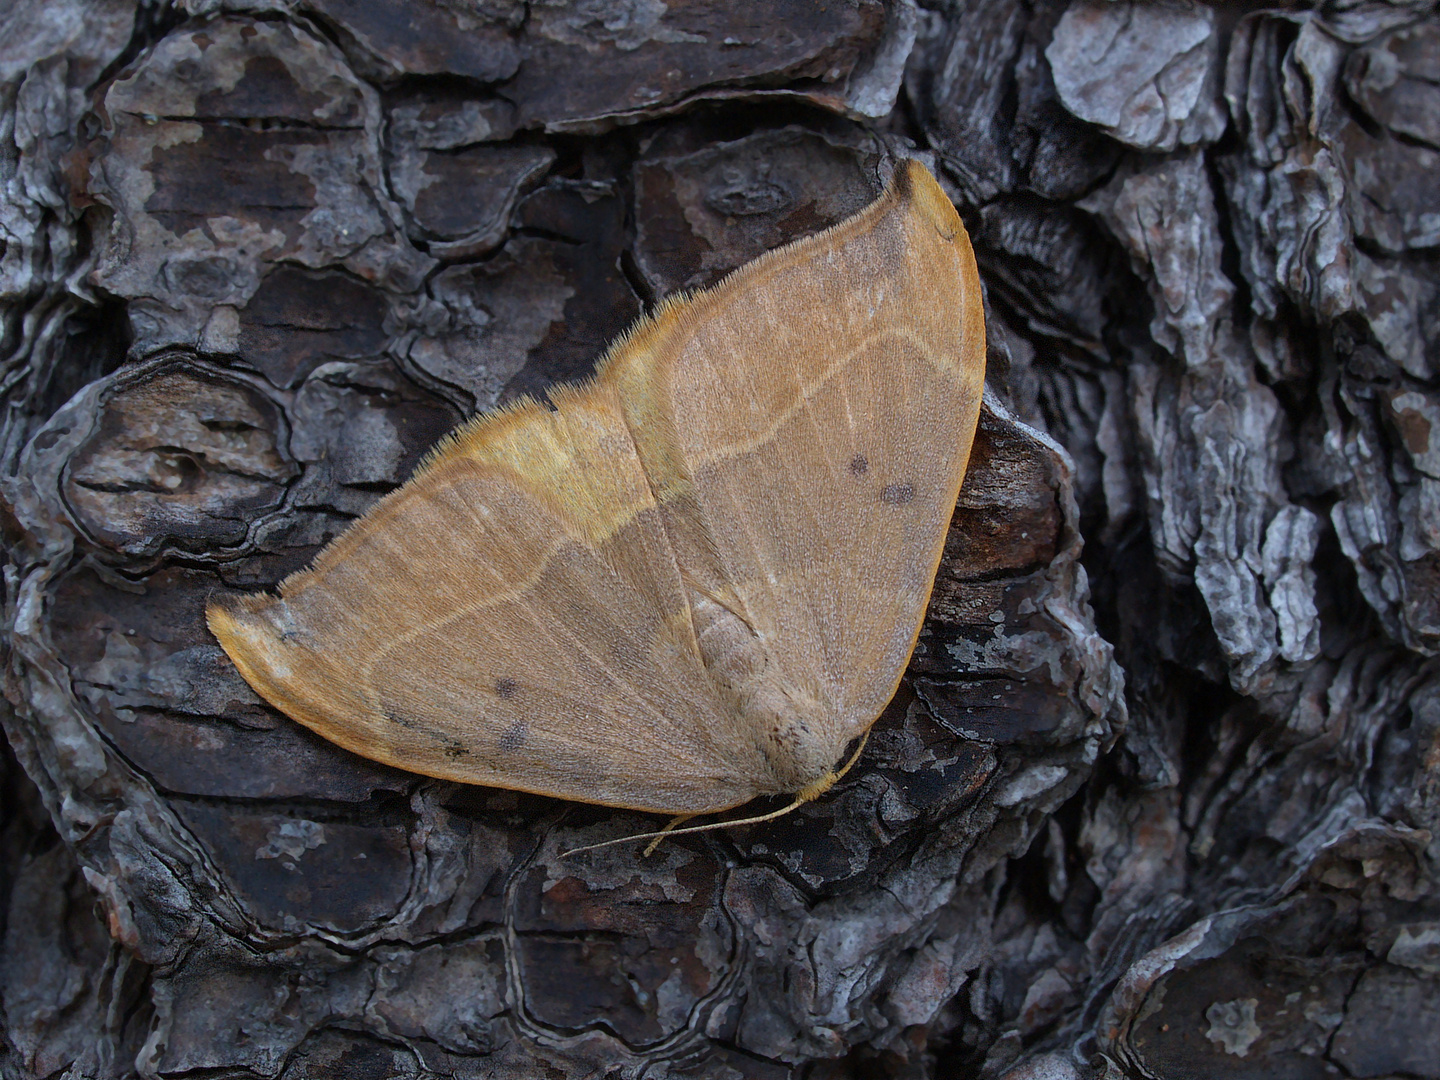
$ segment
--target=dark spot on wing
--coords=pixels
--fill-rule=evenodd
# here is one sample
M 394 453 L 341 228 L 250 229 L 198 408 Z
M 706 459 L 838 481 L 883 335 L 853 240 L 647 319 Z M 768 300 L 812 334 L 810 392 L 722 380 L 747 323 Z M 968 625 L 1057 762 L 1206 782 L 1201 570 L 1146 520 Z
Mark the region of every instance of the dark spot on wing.
M 453 760 L 470 753 L 469 747 L 456 740 L 449 740 L 445 750 L 445 755 Z
M 387 720 L 409 730 L 418 730 L 418 725 L 408 719 L 389 711 L 385 711 L 383 714 Z
M 892 505 L 903 505 L 912 501 L 914 497 L 914 491 L 913 486 L 907 483 L 887 485 L 881 492 L 881 502 Z
M 510 699 L 514 697 L 518 690 L 518 685 L 515 680 L 507 677 L 503 677 L 495 681 L 495 691 L 498 696 L 503 699 Z
M 521 720 L 515 722 L 510 728 L 501 735 L 498 743 L 500 750 L 508 752 L 514 752 L 524 745 L 528 737 L 528 725 L 525 721 Z
M 849 463 L 849 469 L 852 475 L 859 476 L 865 474 L 868 470 L 869 466 L 867 458 L 862 454 L 856 454 Z

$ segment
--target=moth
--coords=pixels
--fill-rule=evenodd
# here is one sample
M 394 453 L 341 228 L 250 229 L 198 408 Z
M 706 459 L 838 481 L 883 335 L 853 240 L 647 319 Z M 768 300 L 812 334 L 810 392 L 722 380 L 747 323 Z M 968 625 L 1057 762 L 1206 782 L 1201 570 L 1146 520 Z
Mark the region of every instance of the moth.
M 668 300 L 611 346 L 592 378 L 472 419 L 436 448 L 410 480 L 378 503 L 274 594 L 217 599 L 208 609 L 209 627 L 250 685 L 268 702 L 332 742 L 366 757 L 427 776 L 681 817 L 727 810 L 762 796 L 792 795 L 791 808 L 828 790 L 895 691 L 918 636 L 970 450 L 983 391 L 986 330 L 972 245 L 953 206 L 923 164 L 903 160 L 878 200 L 833 228 L 765 254 L 710 289 Z

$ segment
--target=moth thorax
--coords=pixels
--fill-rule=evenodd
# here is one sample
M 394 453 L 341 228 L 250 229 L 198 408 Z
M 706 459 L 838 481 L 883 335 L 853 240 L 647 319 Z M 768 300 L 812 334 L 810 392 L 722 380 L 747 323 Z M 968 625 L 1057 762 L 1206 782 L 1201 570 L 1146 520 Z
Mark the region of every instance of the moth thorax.
M 829 747 L 823 737 L 824 705 L 813 696 L 790 686 L 773 661 L 763 640 L 744 619 L 726 606 L 705 596 L 691 593 L 691 609 L 700 655 L 708 671 L 732 702 L 740 719 L 755 733 L 756 741 L 772 773 L 775 794 L 797 792 L 832 772 L 844 747 Z

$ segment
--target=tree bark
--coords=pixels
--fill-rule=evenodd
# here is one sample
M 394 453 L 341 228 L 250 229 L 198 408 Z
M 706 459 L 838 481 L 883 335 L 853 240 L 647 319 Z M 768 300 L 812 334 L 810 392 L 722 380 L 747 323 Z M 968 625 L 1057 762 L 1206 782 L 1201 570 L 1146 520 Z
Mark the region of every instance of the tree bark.
M 133 4 L 132 0 L 21 0 L 0 16 L 0 368 L 8 758 L 3 767 L 4 1077 L 431 1077 L 1103 1077 L 1440 1075 L 1440 394 L 1440 169 L 1440 18 L 1429 0 L 1238 8 L 1189 0 L 831 0 L 532 0 Z M 647 860 L 631 844 L 562 859 L 566 849 L 657 827 L 648 816 L 430 780 L 347 755 L 261 702 L 204 629 L 207 598 L 274 586 L 405 476 L 460 418 L 586 374 L 607 344 L 654 304 L 857 211 L 904 154 L 930 162 L 970 228 L 986 289 L 990 384 L 973 457 L 911 669 L 855 771 L 827 797 L 773 824 L 674 839 Z

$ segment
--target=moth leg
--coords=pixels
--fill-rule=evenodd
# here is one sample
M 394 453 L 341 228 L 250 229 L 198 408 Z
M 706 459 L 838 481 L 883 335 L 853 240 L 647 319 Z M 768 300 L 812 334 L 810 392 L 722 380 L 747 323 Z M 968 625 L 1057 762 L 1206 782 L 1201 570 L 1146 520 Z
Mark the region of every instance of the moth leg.
M 672 818 L 670 822 L 661 830 L 657 833 L 643 851 L 643 856 L 647 857 L 652 854 L 667 835 L 677 827 L 698 815 L 692 814 L 679 814 Z
M 870 733 L 868 729 L 860 738 L 858 747 L 840 770 L 829 772 L 797 793 L 793 801 L 780 809 L 761 815 L 740 819 L 719 821 L 683 829 L 676 828 L 684 822 L 697 815 L 686 814 L 676 816 L 661 831 L 620 838 L 563 852 L 562 857 L 640 839 L 652 839 L 643 854 L 650 855 L 663 838 L 672 834 L 688 834 L 711 831 L 729 827 L 764 823 L 786 815 L 823 794 L 836 784 L 857 762 L 866 745 Z

